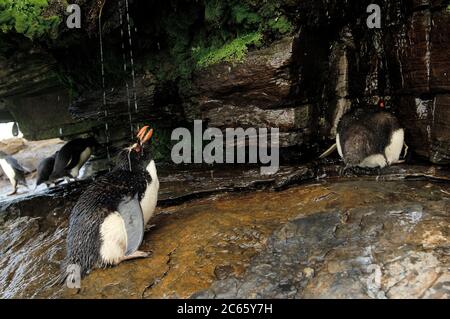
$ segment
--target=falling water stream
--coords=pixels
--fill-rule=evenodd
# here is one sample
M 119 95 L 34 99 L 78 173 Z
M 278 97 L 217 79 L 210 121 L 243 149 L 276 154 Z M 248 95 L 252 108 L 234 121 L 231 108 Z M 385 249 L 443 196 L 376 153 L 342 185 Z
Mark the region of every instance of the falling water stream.
M 132 81 L 133 91 L 133 95 L 135 111 L 136 113 L 138 112 L 138 108 L 136 90 L 135 72 L 134 67 L 134 59 L 132 45 L 131 26 L 130 22 L 129 7 L 129 1 L 125 0 L 126 6 L 127 29 L 128 31 L 129 48 L 130 64 Z
M 105 126 L 106 148 L 108 164 L 110 162 L 111 158 L 109 146 L 110 138 L 109 134 L 108 117 L 108 108 L 106 100 L 105 76 L 104 65 L 103 43 L 102 36 L 102 25 L 101 20 L 102 8 L 100 9 L 99 18 L 99 32 L 100 50 L 101 68 L 103 99 L 103 103 L 105 122 Z
M 119 9 L 120 29 L 121 39 L 122 43 L 121 43 L 123 62 L 123 70 L 125 74 L 126 74 L 128 70 L 127 63 L 127 57 L 125 47 L 124 27 L 123 22 L 123 14 L 122 7 L 123 3 L 121 1 L 119 4 Z M 134 136 L 134 131 L 133 127 L 131 111 L 131 103 L 129 86 L 127 78 L 124 79 L 126 89 L 127 101 L 128 111 L 130 130 L 130 136 L 132 140 Z

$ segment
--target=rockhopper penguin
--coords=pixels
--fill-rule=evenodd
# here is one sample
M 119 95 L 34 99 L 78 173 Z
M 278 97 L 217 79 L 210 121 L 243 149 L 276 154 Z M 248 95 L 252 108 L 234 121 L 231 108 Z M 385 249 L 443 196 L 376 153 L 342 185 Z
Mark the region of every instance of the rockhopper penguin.
M 336 143 L 337 150 L 347 167 L 378 168 L 383 168 L 398 163 L 404 144 L 404 129 L 400 126 L 396 117 L 390 113 L 385 111 L 377 110 L 358 109 L 344 115 L 340 121 L 337 128 Z
M 13 188 L 12 192 L 8 194 L 8 196 L 16 194 L 17 190 L 17 186 L 20 184 L 26 186 L 28 189 L 27 181 L 26 183 L 25 175 L 28 171 L 21 166 L 17 161 L 17 160 L 12 157 L 1 151 L 0 152 L 0 164 L 5 174 L 8 178 Z
M 153 131 L 146 126 L 141 129 L 138 134 L 138 142 L 120 152 L 114 169 L 91 184 L 78 200 L 71 213 L 67 238 L 67 254 L 62 264 L 62 279 L 73 280 L 67 270 L 68 265 L 76 265 L 80 266 L 82 278 L 93 268 L 116 265 L 125 260 L 143 257 L 148 257 L 147 253 L 138 250 L 143 239 L 144 227 L 152 216 L 156 206 L 159 187 L 159 183 L 155 163 L 144 144 L 151 138 Z
M 65 177 L 73 178 L 77 178 L 80 169 L 86 162 L 90 157 L 92 153 L 94 147 L 98 147 L 100 145 L 94 137 L 89 137 L 87 138 L 78 138 L 68 142 L 62 147 L 56 156 L 52 174 L 51 174 L 49 179 L 52 181 Z
M 53 170 L 56 156 L 57 156 L 58 152 L 57 152 L 51 156 L 46 158 L 39 163 L 37 170 L 37 175 L 35 188 L 37 188 L 40 184 L 44 183 L 49 187 L 52 183 L 51 179 L 50 181 L 50 176 Z

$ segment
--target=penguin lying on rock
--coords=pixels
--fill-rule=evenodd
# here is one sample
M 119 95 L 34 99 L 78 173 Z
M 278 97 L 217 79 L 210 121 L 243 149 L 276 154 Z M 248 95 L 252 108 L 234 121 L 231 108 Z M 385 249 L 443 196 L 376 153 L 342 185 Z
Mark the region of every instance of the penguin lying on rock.
M 146 126 L 137 134 L 138 142 L 120 152 L 115 168 L 109 173 L 101 177 L 91 184 L 78 200 L 71 213 L 67 238 L 67 254 L 62 264 L 62 277 L 69 282 L 74 279 L 68 268 L 71 264 L 80 266 L 82 278 L 93 268 L 114 265 L 126 260 L 137 258 L 147 257 L 148 253 L 137 250 L 143 239 L 144 227 L 152 216 L 156 206 L 159 187 L 159 183 L 155 163 L 151 157 L 149 151 L 144 145 L 152 136 L 153 130 Z
M 400 126 L 396 117 L 390 113 L 382 110 L 376 110 L 359 109 L 346 114 L 342 117 L 337 127 L 336 142 L 335 147 L 346 165 L 346 168 L 354 167 L 369 168 L 376 168 L 380 169 L 395 164 L 400 163 L 400 157 L 404 144 L 404 129 Z M 320 157 L 322 158 L 328 155 L 333 148 L 332 147 Z
M 28 171 L 19 164 L 16 159 L 1 151 L 0 152 L 0 164 L 5 174 L 8 178 L 13 188 L 12 192 L 6 195 L 9 196 L 13 195 L 17 193 L 17 187 L 19 184 L 28 187 L 25 177 L 25 175 Z
M 93 151 L 93 148 L 100 145 L 94 137 L 89 137 L 87 138 L 78 138 L 68 142 L 62 147 L 56 156 L 55 159 L 53 170 L 49 178 L 52 181 L 65 177 L 72 178 L 76 179 L 82 166 L 83 166 L 90 157 Z
M 35 188 L 37 188 L 40 184 L 45 183 L 48 188 L 52 183 L 51 179 L 50 181 L 50 176 L 53 170 L 56 156 L 57 156 L 58 152 L 57 152 L 51 156 L 46 158 L 40 162 L 37 168 L 37 176 Z

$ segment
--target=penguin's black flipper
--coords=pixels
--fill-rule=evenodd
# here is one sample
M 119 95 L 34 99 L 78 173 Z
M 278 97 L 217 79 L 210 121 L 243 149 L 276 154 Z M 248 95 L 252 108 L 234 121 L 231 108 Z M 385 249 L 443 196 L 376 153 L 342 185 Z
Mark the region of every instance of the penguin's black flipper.
M 118 207 L 118 211 L 124 220 L 127 234 L 127 250 L 125 254 L 127 256 L 138 250 L 139 247 L 142 242 L 144 233 L 144 224 L 143 213 L 136 193 L 134 198 L 127 197 L 120 203 Z
M 8 164 L 16 170 L 20 172 L 27 173 L 28 171 L 20 165 L 16 159 L 11 156 L 6 156 L 5 159 Z
M 44 159 L 40 162 L 37 168 L 37 170 L 36 187 L 41 184 L 45 182 L 49 181 L 51 173 L 52 173 L 55 161 L 55 157 L 59 153 L 57 152 L 51 156 Z

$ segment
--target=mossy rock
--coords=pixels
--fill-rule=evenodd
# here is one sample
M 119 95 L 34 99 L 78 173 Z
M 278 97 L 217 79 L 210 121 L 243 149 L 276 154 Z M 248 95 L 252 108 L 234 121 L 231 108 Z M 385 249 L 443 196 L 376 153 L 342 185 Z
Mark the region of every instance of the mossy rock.
M 30 39 L 40 38 L 46 36 L 53 38 L 57 38 L 57 30 L 61 19 L 59 16 L 55 15 L 48 16 L 44 14 L 45 10 L 49 5 L 48 0 L 0 0 L 0 30 L 4 33 L 12 31 L 23 35 Z

